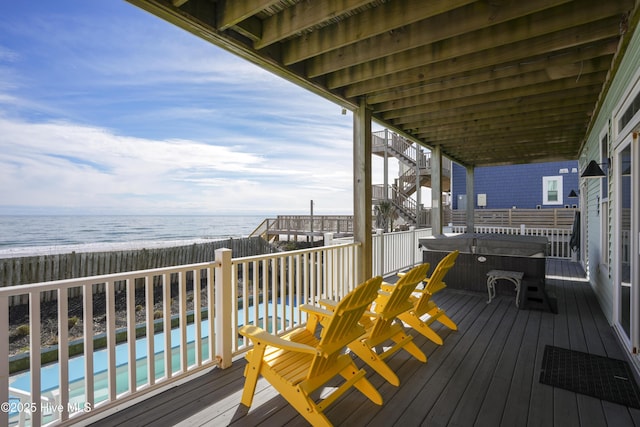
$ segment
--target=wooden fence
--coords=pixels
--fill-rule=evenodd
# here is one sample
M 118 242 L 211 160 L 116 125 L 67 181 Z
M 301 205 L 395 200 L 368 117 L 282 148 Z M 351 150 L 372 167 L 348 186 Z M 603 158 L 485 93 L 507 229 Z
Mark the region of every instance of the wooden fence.
M 523 224 L 528 228 L 558 228 L 571 229 L 574 221 L 576 209 L 570 208 L 555 208 L 553 209 L 476 209 L 474 212 L 474 221 L 475 225 L 487 225 L 507 227 L 519 227 Z M 453 225 L 466 225 L 466 211 L 462 210 L 454 210 L 452 219 Z
M 253 256 L 272 252 L 271 246 L 260 237 L 251 238 L 231 239 L 173 247 L 117 251 L 99 252 L 68 253 L 0 259 L 0 287 L 12 286 L 109 274 L 207 262 L 215 259 L 215 250 L 226 247 L 232 250 L 235 257 Z M 46 301 L 57 298 L 53 293 L 43 293 L 42 300 Z M 12 305 L 26 303 L 25 298 L 14 298 Z

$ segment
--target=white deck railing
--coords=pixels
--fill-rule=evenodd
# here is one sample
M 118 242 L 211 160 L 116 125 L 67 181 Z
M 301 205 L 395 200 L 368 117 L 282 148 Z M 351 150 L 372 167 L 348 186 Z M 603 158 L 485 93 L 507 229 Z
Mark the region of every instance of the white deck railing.
M 572 230 L 568 229 L 554 228 L 528 228 L 523 225 L 520 227 L 508 227 L 484 225 L 476 225 L 473 230 L 477 233 L 491 233 L 517 235 L 540 236 L 546 237 L 549 242 L 549 257 L 558 258 L 571 259 L 572 255 L 570 245 L 571 234 Z M 465 233 L 467 228 L 466 226 L 452 226 L 453 233 Z
M 238 328 L 247 323 L 257 324 L 276 334 L 280 334 L 307 322 L 299 308 L 300 304 L 316 302 L 319 298 L 340 298 L 356 285 L 359 243 L 334 243 L 325 247 L 233 259 L 230 249 L 219 249 L 213 262 L 11 287 L 0 288 L 0 358 L 0 403 L 6 404 L 0 412 L 0 425 L 56 425 L 71 419 L 79 421 L 159 390 L 202 370 L 216 366 L 227 367 L 233 358 L 247 349 L 249 343 L 238 335 Z M 391 233 L 378 233 L 372 240 L 372 274 L 387 276 L 412 266 L 421 261 L 418 239 L 431 236 L 431 228 Z M 27 294 L 29 305 L 29 369 L 17 374 L 10 374 L 8 353 L 10 332 L 9 299 Z M 103 301 L 105 306 L 106 332 L 103 346 L 97 339 L 84 339 L 80 344 L 82 355 L 70 354 L 69 325 L 69 297 L 71 289 L 80 289 L 83 321 L 83 337 L 94 337 L 94 299 Z M 42 363 L 42 320 L 41 309 L 41 293 L 57 292 L 57 361 L 47 365 Z M 524 234 L 545 235 L 553 241 L 568 241 L 568 230 L 527 229 Z M 496 232 L 520 234 L 521 229 L 475 227 L 477 232 Z M 116 306 L 118 290 L 125 287 L 124 307 Z M 143 312 L 142 320 L 136 320 L 137 312 Z M 125 320 L 123 326 L 119 324 L 123 311 Z
M 168 385 L 206 368 L 230 365 L 233 356 L 245 350 L 248 343 L 238 337 L 237 328 L 245 323 L 261 324 L 273 333 L 282 333 L 307 321 L 297 308 L 300 304 L 314 302 L 319 298 L 340 298 L 354 287 L 359 245 L 352 243 L 291 252 L 232 259 L 230 250 L 218 249 L 215 262 L 2 288 L 0 293 L 0 402 L 4 405 L 0 414 L 0 425 L 56 425 L 70 419 L 81 420 Z M 29 302 L 29 369 L 15 376 L 9 374 L 9 298 L 27 294 Z M 83 339 L 82 353 L 93 357 L 70 356 L 68 331 L 69 313 L 69 289 L 82 289 L 82 317 L 84 337 L 94 337 L 94 299 L 103 298 L 106 306 L 106 348 L 100 350 L 93 339 Z M 57 290 L 57 361 L 44 367 L 41 358 L 41 293 Z M 125 307 L 116 307 L 116 284 L 124 283 L 126 291 Z M 126 326 L 118 330 L 117 320 L 124 309 Z M 144 311 L 142 325 L 136 324 L 137 311 Z M 136 294 L 145 301 L 145 307 L 136 305 Z M 126 335 L 122 343 L 117 342 L 122 335 Z
M 411 267 L 422 261 L 422 252 L 419 245 L 418 239 L 432 236 L 432 228 L 423 228 L 391 233 L 379 233 L 374 235 L 372 243 L 372 254 L 373 274 L 385 277 Z

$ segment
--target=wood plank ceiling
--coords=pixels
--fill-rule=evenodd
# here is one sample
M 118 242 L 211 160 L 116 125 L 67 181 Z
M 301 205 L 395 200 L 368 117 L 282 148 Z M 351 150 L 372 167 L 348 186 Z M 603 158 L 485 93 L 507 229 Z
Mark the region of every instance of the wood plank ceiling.
M 464 165 L 481 166 L 576 159 L 611 74 L 637 19 L 637 0 L 347 0 L 127 0 L 132 3 L 207 40 L 344 106 L 354 109 L 363 99 L 370 106 L 375 120 L 431 148 L 440 146 L 444 155 Z

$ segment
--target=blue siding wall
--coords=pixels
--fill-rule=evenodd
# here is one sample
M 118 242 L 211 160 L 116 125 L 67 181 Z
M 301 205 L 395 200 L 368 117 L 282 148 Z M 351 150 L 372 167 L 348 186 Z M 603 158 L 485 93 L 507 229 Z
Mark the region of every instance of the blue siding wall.
M 567 198 L 572 189 L 578 192 L 578 182 L 579 174 L 572 171 L 578 169 L 578 161 L 561 162 L 543 163 L 487 167 L 479 167 L 475 169 L 474 185 L 475 189 L 474 200 L 474 207 L 477 207 L 477 194 L 486 194 L 487 209 L 507 209 L 513 207 L 527 209 L 535 209 L 539 204 L 541 208 L 561 208 L 567 205 L 572 206 L 578 204 L 578 198 Z M 563 196 L 562 203 L 557 205 L 543 205 L 543 180 L 544 176 L 563 176 Z M 452 201 L 454 209 L 458 209 L 458 195 L 466 195 L 466 172 L 464 168 L 454 162 L 452 172 Z M 560 173 L 560 169 L 567 169 L 569 173 Z

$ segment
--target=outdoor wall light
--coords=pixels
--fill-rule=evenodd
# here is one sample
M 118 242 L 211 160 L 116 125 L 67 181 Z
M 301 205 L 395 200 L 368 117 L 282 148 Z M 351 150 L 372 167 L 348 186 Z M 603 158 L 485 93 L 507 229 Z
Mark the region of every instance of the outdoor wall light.
M 578 196 L 577 192 L 576 191 L 572 189 L 569 194 L 568 197 L 571 198 L 577 198 Z
M 601 165 L 607 165 L 607 170 L 610 165 L 610 159 L 607 159 L 607 162 L 603 163 L 598 163 L 594 160 L 590 161 L 584 171 L 581 175 L 582 178 L 599 178 L 607 176 L 600 166 Z

